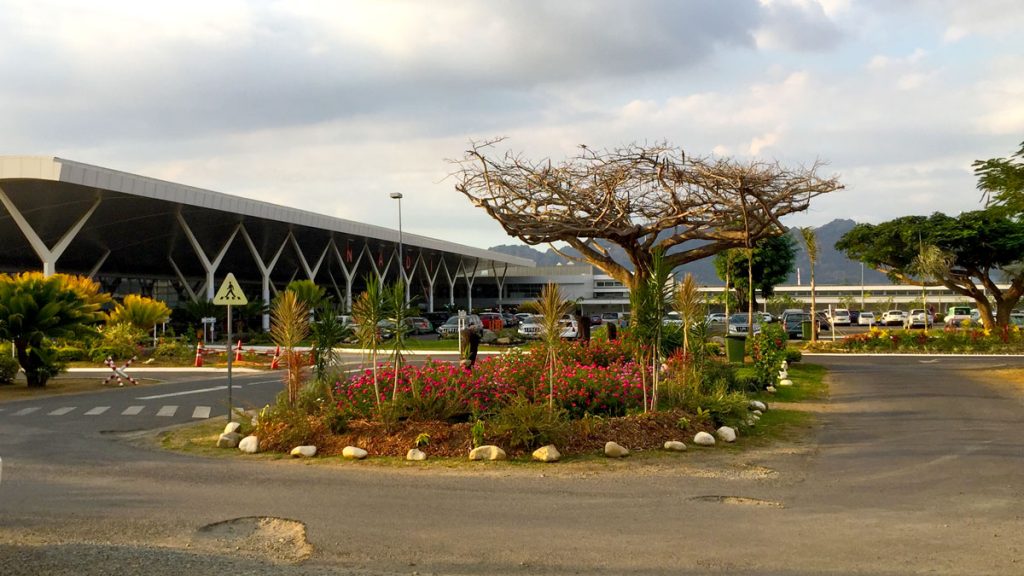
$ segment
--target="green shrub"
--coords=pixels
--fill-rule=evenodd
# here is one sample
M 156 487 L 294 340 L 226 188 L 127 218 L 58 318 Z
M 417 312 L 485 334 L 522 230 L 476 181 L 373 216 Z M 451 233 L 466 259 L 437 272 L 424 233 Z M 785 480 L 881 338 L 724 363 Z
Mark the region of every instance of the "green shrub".
M 154 358 L 175 360 L 188 359 L 194 358 L 195 353 L 195 349 L 183 341 L 174 339 L 161 339 L 153 350 L 152 354 Z
M 59 362 L 66 362 L 83 361 L 89 359 L 90 356 L 86 349 L 74 346 L 59 346 L 54 349 L 55 357 Z
M 792 364 L 801 361 L 802 357 L 802 353 L 800 350 L 787 348 L 785 352 L 785 359 L 787 363 Z
M 564 439 L 569 429 L 567 412 L 559 408 L 549 409 L 548 404 L 534 403 L 522 395 L 518 395 L 498 411 L 493 420 L 493 428 L 495 435 L 507 438 L 508 444 L 511 448 L 533 448 L 543 445 L 557 443 Z
M 763 327 L 761 332 L 748 339 L 748 346 L 753 359 L 757 383 L 762 387 L 766 387 L 775 383 L 782 362 L 786 357 L 786 351 L 787 333 L 781 324 L 768 324 Z
M 0 354 L 0 384 L 9 384 L 13 382 L 20 369 L 20 365 L 16 359 L 6 354 Z
M 109 356 L 116 360 L 126 360 L 138 354 L 139 343 L 148 340 L 148 335 L 143 331 L 129 323 L 118 323 L 106 326 L 102 331 L 102 338 L 94 342 L 89 354 L 90 359 L 97 362 L 103 362 Z
M 474 448 L 484 445 L 485 439 L 485 421 L 478 419 L 474 423 L 470 430 L 472 439 L 472 443 Z

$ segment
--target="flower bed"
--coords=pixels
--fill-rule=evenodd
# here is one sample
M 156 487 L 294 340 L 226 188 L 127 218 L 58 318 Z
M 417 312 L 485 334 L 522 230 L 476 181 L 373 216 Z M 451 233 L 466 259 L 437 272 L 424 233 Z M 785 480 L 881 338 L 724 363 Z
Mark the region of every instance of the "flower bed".
M 995 353 L 1018 354 L 1024 352 L 1024 334 L 1018 326 L 1010 326 L 990 330 L 977 327 L 958 328 L 950 327 L 940 330 L 892 330 L 873 327 L 865 333 L 848 336 L 836 342 L 820 342 L 811 349 L 819 351 L 834 351 L 858 353 Z

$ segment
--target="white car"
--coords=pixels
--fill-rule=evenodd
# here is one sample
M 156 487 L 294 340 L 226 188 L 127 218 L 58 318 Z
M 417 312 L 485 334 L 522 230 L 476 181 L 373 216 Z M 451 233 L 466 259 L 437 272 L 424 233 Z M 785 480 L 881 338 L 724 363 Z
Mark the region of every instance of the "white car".
M 517 330 L 518 334 L 525 338 L 532 339 L 540 338 L 543 330 L 542 326 L 540 324 L 543 316 L 535 315 L 529 315 L 521 319 L 521 323 Z
M 849 326 L 851 323 L 851 319 L 850 315 L 849 310 L 845 309 L 836 309 L 831 312 L 830 319 L 833 325 L 842 325 Z
M 967 306 L 952 306 L 949 307 L 945 316 L 945 322 L 947 326 L 958 326 L 965 320 L 970 321 L 972 317 L 971 315 L 972 309 Z
M 683 320 L 680 314 L 675 312 L 671 312 L 662 319 L 662 325 L 667 327 L 669 326 L 682 328 L 683 324 Z
M 882 314 L 880 321 L 881 324 L 886 326 L 893 325 L 902 325 L 905 317 L 906 313 L 900 310 L 888 310 Z
M 724 323 L 727 321 L 727 316 L 723 313 L 712 313 L 707 316 L 707 324 Z
M 924 309 L 912 309 L 906 317 L 904 318 L 903 325 L 905 329 L 911 329 L 915 327 L 920 327 L 924 328 L 931 327 L 933 322 L 930 314 Z
M 766 312 L 757 313 L 760 317 L 762 323 L 771 323 L 775 321 L 775 318 L 770 313 Z
M 873 326 L 876 322 L 875 316 L 873 312 L 864 311 L 860 313 L 858 320 L 858 324 L 864 326 Z

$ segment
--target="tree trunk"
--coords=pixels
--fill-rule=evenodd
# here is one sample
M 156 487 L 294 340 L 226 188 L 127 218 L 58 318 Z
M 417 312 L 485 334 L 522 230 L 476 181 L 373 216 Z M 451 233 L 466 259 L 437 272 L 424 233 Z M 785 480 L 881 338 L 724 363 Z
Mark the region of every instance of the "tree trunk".
M 18 361 L 25 372 L 28 388 L 38 388 L 45 387 L 47 380 L 39 371 L 43 364 L 42 359 L 36 354 L 32 354 L 29 350 L 28 340 L 20 339 L 15 339 L 14 342 Z

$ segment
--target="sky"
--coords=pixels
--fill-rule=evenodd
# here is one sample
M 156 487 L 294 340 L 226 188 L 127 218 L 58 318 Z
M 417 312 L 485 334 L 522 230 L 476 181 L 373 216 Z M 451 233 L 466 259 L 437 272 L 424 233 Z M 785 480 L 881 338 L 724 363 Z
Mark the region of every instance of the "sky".
M 838 174 L 846 190 L 815 199 L 807 212 L 787 218 L 786 225 L 819 226 L 839 217 L 875 223 L 910 214 L 953 213 L 980 208 L 971 161 L 1011 155 L 1024 139 L 1024 3 L 1019 0 L 577 0 L 287 1 L 114 1 L 0 0 L 0 154 L 54 156 L 396 229 L 399 211 L 390 193 L 402 192 L 402 230 L 477 247 L 519 242 L 454 189 L 453 164 L 473 142 L 504 136 L 503 148 L 531 158 L 559 160 L 575 154 L 581 144 L 600 149 L 666 141 L 693 155 L 775 160 L 794 167 L 824 160 L 824 175 Z

